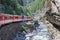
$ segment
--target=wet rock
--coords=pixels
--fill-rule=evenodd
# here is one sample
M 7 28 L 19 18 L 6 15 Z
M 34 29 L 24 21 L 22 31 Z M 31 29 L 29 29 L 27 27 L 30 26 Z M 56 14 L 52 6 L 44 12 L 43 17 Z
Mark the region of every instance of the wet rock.
M 51 23 L 45 25 L 47 26 L 49 32 L 51 35 L 52 40 L 60 40 L 60 31 L 54 27 Z M 46 22 L 46 21 L 45 20 L 45 22 Z M 58 27 L 58 26 L 57 25 L 57 27 Z
M 41 22 L 38 24 L 40 24 L 37 28 L 36 26 L 36 30 L 29 34 L 26 34 L 29 36 L 25 39 L 28 40 L 43 40 L 43 39 L 47 40 L 51 40 L 50 35 L 49 37 L 49 33 L 45 25 L 43 25 L 45 24 Z

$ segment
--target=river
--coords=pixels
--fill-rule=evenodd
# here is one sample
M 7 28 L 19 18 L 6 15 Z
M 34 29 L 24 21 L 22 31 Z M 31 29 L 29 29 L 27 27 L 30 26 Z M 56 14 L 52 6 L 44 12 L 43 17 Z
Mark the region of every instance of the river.
M 16 40 L 52 40 L 48 31 L 45 24 L 43 22 L 39 22 L 39 25 L 36 26 L 36 30 L 33 30 L 33 32 L 26 34 L 24 32 L 20 32 L 15 36 L 17 37 L 13 39 Z

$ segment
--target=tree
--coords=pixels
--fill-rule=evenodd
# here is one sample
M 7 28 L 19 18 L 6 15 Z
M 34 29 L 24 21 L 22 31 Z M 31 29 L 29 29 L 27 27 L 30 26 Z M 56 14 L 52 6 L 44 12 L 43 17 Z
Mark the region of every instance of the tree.
M 6 13 L 14 14 L 18 15 L 16 14 L 21 15 L 22 12 L 23 14 L 23 8 L 19 3 L 17 0 L 2 0 L 3 8 L 3 12 Z

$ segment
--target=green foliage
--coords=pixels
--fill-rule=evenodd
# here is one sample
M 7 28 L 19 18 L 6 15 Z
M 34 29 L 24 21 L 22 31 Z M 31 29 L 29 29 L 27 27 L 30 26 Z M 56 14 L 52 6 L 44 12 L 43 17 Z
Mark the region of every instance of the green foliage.
M 10 6 L 7 7 L 7 5 L 4 5 L 3 8 L 3 12 L 6 13 L 15 14 L 13 8 Z
M 27 9 L 31 12 L 29 13 L 35 13 L 35 12 L 43 7 L 45 0 L 35 0 L 35 1 L 31 3 L 26 5 Z
M 3 12 L 5 13 L 16 14 L 21 15 L 22 12 L 23 14 L 23 7 L 19 4 L 17 0 L 2 0 L 3 2 Z
M 27 33 L 32 31 L 36 29 L 34 25 L 30 25 L 24 24 L 26 25 L 20 25 L 20 29 L 21 31 L 25 31 Z
M 28 30 L 27 31 L 28 27 L 25 23 L 25 25 L 19 25 L 21 26 L 20 29 L 21 31 L 25 31 L 27 34 Z
M 38 10 L 42 8 L 44 4 L 45 0 L 32 0 L 34 1 L 30 0 L 29 1 L 29 3 L 28 3 L 24 6 L 22 6 L 19 2 L 19 1 L 22 2 L 19 0 L 2 0 L 3 4 L 3 11 L 1 12 L 8 13 L 18 15 L 26 15 L 30 16 Z M 27 1 L 29 0 L 27 0 L 25 0 Z

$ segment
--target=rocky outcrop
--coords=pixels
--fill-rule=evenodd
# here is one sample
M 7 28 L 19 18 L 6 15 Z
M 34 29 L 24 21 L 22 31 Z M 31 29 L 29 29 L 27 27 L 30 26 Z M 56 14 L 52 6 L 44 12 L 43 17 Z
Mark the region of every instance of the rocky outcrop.
M 52 4 L 50 11 L 49 9 L 46 13 L 47 20 L 54 24 L 58 25 L 59 27 L 60 25 L 60 13 L 57 6 L 52 2 L 51 1 L 51 6 Z
M 59 29 L 58 31 L 57 27 L 58 27 L 57 25 L 55 29 L 55 25 L 54 27 L 50 22 L 49 23 L 46 19 L 45 23 L 48 30 L 52 39 L 53 40 L 60 40 L 60 30 L 59 32 L 60 28 Z

